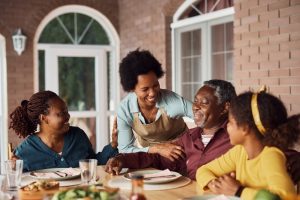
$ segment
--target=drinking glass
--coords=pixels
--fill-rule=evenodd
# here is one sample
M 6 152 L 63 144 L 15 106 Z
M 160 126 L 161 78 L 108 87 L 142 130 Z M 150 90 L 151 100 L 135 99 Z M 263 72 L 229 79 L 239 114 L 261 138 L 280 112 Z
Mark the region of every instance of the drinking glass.
M 83 184 L 87 185 L 93 180 L 96 175 L 97 161 L 96 159 L 84 159 L 79 161 L 79 165 L 81 173 L 81 180 Z
M 4 162 L 5 169 L 7 181 L 7 189 L 10 190 L 17 190 L 21 183 L 21 179 L 23 168 L 23 160 L 8 160 Z
M 3 192 L 5 188 L 6 176 L 5 175 L 1 175 L 0 173 L 0 193 L 2 191 Z

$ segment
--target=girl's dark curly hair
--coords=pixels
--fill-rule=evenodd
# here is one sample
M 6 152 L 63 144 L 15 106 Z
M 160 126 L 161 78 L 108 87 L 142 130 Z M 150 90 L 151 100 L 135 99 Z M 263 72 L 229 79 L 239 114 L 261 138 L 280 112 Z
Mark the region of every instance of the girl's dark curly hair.
M 134 89 L 138 81 L 137 78 L 139 75 L 143 75 L 148 73 L 152 71 L 156 74 L 157 78 L 161 78 L 164 74 L 161 65 L 157 60 L 149 51 L 145 50 L 141 50 L 141 51 L 138 49 L 136 50 L 128 53 L 127 56 L 123 58 L 120 64 L 119 71 L 121 82 L 122 88 L 123 86 L 124 91 L 129 92 Z
M 283 150 L 293 145 L 298 139 L 300 131 L 300 115 L 295 115 L 288 118 L 286 109 L 282 101 L 273 95 L 262 92 L 258 94 L 257 101 L 258 108 L 261 122 L 266 130 L 266 132 L 263 136 L 256 127 L 252 114 L 251 107 L 251 99 L 254 92 L 247 92 L 242 94 L 241 94 L 232 100 L 230 108 L 230 113 L 236 121 L 238 126 L 242 125 L 246 125 L 255 132 L 256 136 L 262 141 L 262 143 L 268 146 L 275 146 Z
M 22 101 L 20 106 L 16 107 L 14 111 L 10 114 L 10 118 L 11 120 L 9 128 L 14 130 L 19 137 L 23 137 L 24 138 L 30 135 L 34 134 L 37 129 L 37 125 L 41 123 L 39 118 L 40 114 L 48 114 L 49 102 L 49 100 L 54 98 L 58 98 L 57 94 L 51 91 L 42 91 L 34 94 L 30 97 L 29 102 L 28 100 L 24 100 Z

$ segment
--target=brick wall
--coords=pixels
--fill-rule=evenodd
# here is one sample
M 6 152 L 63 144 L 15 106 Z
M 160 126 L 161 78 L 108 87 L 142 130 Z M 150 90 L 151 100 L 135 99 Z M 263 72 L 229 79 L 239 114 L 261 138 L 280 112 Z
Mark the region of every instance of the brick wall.
M 171 46 L 170 39 L 171 35 L 170 30 L 170 22 L 171 24 L 170 16 L 173 15 L 177 8 L 183 0 L 143 0 L 119 0 L 120 15 L 119 17 L 121 48 L 121 59 L 130 51 L 134 50 L 139 47 L 151 51 L 161 64 L 167 75 L 171 78 L 171 74 L 169 70 L 171 70 Z M 166 80 L 166 75 L 160 79 L 161 88 L 171 88 L 171 81 L 170 79 Z
M 240 92 L 250 89 L 257 90 L 261 85 L 266 84 L 269 91 L 283 100 L 290 114 L 300 113 L 300 0 L 235 0 L 234 43 L 235 41 L 235 63 L 234 78 L 237 91 Z
M 64 5 L 76 4 L 89 6 L 98 10 L 109 19 L 117 31 L 119 31 L 118 16 L 118 0 L 96 0 L 98 1 L 90 0 L 49 0 L 45 1 L 35 0 L 26 0 L 26 2 L 18 0 L 0 0 L 0 33 L 5 37 L 6 41 L 7 68 L 8 92 L 8 113 L 11 113 L 14 108 L 24 99 L 28 99 L 34 92 L 34 88 L 33 49 L 33 39 L 38 26 L 46 15 L 54 9 Z M 27 37 L 26 49 L 20 57 L 16 53 L 13 49 L 12 41 L 11 37 L 15 30 L 20 27 Z M 13 142 L 14 146 L 20 142 L 20 139 L 10 130 L 8 135 L 9 139 L 9 142 Z

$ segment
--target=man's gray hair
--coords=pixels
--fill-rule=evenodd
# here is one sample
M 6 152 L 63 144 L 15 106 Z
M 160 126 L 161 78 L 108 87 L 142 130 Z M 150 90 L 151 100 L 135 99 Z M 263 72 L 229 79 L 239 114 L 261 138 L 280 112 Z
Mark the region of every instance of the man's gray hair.
M 230 102 L 233 98 L 237 96 L 236 93 L 234 86 L 229 82 L 224 80 L 212 79 L 213 80 L 205 81 L 204 80 L 204 85 L 215 89 L 215 95 L 218 99 L 218 104 L 220 104 L 226 102 Z

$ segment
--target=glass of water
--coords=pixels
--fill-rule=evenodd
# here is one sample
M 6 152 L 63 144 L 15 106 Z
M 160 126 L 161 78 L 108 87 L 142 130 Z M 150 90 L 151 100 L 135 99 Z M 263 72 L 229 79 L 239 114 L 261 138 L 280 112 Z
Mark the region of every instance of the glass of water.
M 8 160 L 4 162 L 4 166 L 5 166 L 7 188 L 9 190 L 17 190 L 21 183 L 21 179 L 23 168 L 23 160 Z
M 89 185 L 90 182 L 93 181 L 94 177 L 96 176 L 97 160 L 95 159 L 84 159 L 79 161 L 79 165 L 81 173 L 81 180 L 83 184 L 88 185 Z

